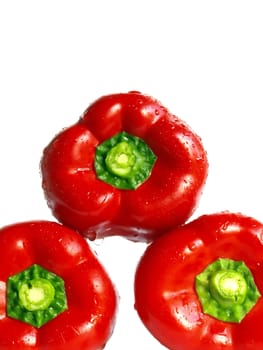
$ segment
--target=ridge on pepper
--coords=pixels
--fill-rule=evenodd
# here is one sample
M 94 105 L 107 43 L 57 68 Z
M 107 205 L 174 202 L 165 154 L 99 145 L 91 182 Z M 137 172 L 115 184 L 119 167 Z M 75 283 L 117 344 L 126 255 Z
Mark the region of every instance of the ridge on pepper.
M 150 242 L 169 229 L 182 224 L 192 215 L 197 206 L 208 175 L 208 164 L 207 155 L 200 138 L 186 123 L 173 114 L 156 99 L 136 91 L 103 96 L 92 103 L 75 124 L 66 128 L 56 135 L 44 149 L 40 165 L 43 191 L 49 207 L 58 221 L 76 230 L 89 239 L 103 238 L 107 236 L 118 235 L 134 241 Z

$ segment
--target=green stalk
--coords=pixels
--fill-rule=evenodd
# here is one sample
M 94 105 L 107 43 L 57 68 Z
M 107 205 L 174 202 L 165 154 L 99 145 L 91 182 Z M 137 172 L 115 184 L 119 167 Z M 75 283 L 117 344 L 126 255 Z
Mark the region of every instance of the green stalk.
M 120 132 L 111 138 L 107 140 L 98 146 L 97 145 L 94 164 L 97 177 L 101 180 L 119 189 L 135 189 L 141 185 L 150 175 L 156 159 L 156 157 L 150 148 L 142 139 L 124 132 Z
M 227 322 L 235 322 L 239 323 L 249 312 L 255 305 L 261 295 L 260 294 L 255 283 L 252 273 L 243 261 L 237 261 L 230 259 L 225 259 L 221 258 L 210 264 L 203 272 L 196 276 L 196 291 L 203 309 L 203 312 L 210 315 L 219 320 Z
M 67 303 L 64 282 L 60 277 L 36 264 L 34 264 L 27 269 L 13 276 L 9 277 L 7 285 L 7 315 L 12 318 L 22 321 L 38 328 L 53 319 L 65 310 L 67 309 Z

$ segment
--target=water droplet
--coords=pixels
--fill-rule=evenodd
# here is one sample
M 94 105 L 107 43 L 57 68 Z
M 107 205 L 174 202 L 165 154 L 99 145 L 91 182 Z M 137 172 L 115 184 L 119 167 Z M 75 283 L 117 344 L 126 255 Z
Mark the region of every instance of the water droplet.
M 92 230 L 89 230 L 86 235 L 87 238 L 91 241 L 95 241 L 97 236 L 97 235 L 96 231 Z
M 229 226 L 229 222 L 227 221 L 223 223 L 221 227 L 222 232 L 223 231 L 227 231 Z

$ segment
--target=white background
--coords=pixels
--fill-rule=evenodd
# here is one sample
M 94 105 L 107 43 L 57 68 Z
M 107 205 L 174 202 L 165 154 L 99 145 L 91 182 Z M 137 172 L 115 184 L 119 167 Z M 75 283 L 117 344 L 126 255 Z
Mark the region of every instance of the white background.
M 261 121 L 263 114 L 263 13 L 261 1 L 201 1 L 134 0 L 130 1 L 99 0 L 93 1 L 13 1 L 0 1 L 0 226 L 16 222 L 37 219 L 53 220 L 42 194 L 39 166 L 42 150 L 55 134 L 65 127 L 75 123 L 86 107 L 101 95 L 132 90 L 138 90 L 156 97 L 175 114 L 185 121 L 201 136 L 209 157 L 210 169 L 208 180 L 199 206 L 193 217 L 222 210 L 239 211 L 263 221 L 262 199 L 263 195 L 263 142 Z M 132 243 L 120 238 L 108 238 L 103 241 L 92 244 L 116 285 L 121 297 L 117 324 L 114 333 L 107 346 L 106 350 L 159 350 L 164 349 L 146 330 L 140 322 L 133 307 L 133 275 L 138 261 L 145 248 L 144 244 Z

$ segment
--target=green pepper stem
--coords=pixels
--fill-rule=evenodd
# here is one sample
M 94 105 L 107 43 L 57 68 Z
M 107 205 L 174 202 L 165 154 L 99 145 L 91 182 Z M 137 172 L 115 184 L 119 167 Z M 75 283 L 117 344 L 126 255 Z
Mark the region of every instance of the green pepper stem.
M 210 291 L 213 296 L 222 307 L 226 306 L 230 306 L 233 304 L 242 304 L 246 298 L 247 294 L 248 287 L 247 282 L 241 273 L 236 271 L 226 270 L 215 271 L 210 280 Z
M 207 266 L 205 270 L 196 276 L 196 291 L 203 309 L 203 312 L 220 320 L 228 322 L 235 322 L 239 323 L 249 312 L 257 302 L 261 295 L 256 286 L 252 273 L 243 261 L 237 261 L 230 259 L 220 258 Z
M 41 278 L 42 279 L 33 279 L 29 281 L 22 282 L 21 286 L 18 287 L 18 292 L 19 300 L 22 306 L 26 309 L 30 311 L 43 310 L 47 309 L 53 300 L 55 296 L 55 289 L 51 282 L 45 279 Z
M 107 167 L 109 171 L 110 171 L 114 174 L 120 177 L 128 177 L 131 172 L 136 162 L 136 156 L 133 147 L 127 142 L 123 141 L 114 146 L 112 149 L 111 148 L 107 154 L 105 161 Z
M 148 179 L 150 175 L 156 159 L 156 157 L 148 145 L 140 138 L 129 134 L 123 131 L 119 133 L 97 146 L 96 151 L 94 164 L 97 177 L 101 180 L 119 189 L 135 189 Z
M 12 318 L 28 323 L 36 327 L 40 327 L 57 316 L 62 312 L 67 309 L 67 302 L 64 282 L 62 278 L 36 264 L 35 264 L 15 275 L 9 277 L 7 285 L 7 315 Z

